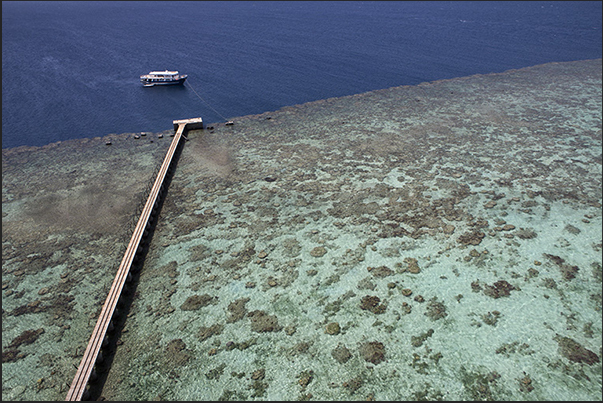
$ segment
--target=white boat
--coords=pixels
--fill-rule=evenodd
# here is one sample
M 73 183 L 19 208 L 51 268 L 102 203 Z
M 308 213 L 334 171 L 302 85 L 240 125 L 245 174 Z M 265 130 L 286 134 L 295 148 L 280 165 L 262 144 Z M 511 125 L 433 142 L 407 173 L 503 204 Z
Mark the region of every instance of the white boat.
M 141 75 L 140 78 L 141 82 L 145 87 L 149 87 L 157 85 L 182 85 L 187 78 L 187 74 L 181 74 L 177 71 L 170 71 L 166 70 L 164 71 L 152 71 L 145 75 Z

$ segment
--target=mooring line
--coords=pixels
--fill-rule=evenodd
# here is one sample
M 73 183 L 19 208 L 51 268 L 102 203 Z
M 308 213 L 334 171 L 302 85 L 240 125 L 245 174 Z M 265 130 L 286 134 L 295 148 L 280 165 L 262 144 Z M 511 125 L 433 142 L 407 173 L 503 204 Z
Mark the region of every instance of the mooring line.
M 228 119 L 221 114 L 202 98 L 193 87 L 190 83 L 190 80 L 187 81 L 187 82 L 192 91 L 196 94 L 198 98 L 202 101 L 211 109 L 220 116 L 223 120 L 227 121 Z

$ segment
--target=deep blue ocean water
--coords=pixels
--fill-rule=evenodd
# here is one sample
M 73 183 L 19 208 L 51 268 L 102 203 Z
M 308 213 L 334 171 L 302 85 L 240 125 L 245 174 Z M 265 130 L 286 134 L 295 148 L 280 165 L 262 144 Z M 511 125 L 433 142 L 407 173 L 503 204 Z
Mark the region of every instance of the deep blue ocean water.
M 206 123 L 219 122 L 227 118 L 276 110 L 284 106 L 396 86 L 483 73 L 492 73 L 544 63 L 602 58 L 601 2 L 201 2 L 18 2 L 2 2 L 2 148 L 24 145 L 39 146 L 58 141 L 126 132 L 171 130 L 172 120 L 201 116 Z M 190 75 L 184 87 L 142 87 L 139 75 L 166 68 Z M 206 101 L 200 101 L 193 89 Z

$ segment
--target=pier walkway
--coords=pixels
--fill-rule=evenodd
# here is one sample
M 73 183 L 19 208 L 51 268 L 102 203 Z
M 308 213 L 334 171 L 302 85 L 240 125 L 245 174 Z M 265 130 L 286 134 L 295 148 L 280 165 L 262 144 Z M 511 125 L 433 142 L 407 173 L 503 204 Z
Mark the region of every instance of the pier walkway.
M 152 215 L 156 215 L 159 204 L 159 199 L 165 191 L 164 184 L 168 171 L 172 165 L 174 156 L 185 130 L 203 128 L 203 123 L 201 117 L 192 119 L 178 120 L 173 121 L 176 132 L 168 150 L 134 231 L 105 302 L 79 366 L 66 397 L 66 401 L 78 401 L 86 398 L 88 381 L 96 377 L 94 365 L 103 360 L 101 348 L 107 343 L 107 331 L 111 329 L 113 324 L 113 317 L 116 313 L 116 308 L 125 284 L 131 277 L 130 269 L 137 254 L 141 252 L 141 240 L 150 227 L 150 220 Z

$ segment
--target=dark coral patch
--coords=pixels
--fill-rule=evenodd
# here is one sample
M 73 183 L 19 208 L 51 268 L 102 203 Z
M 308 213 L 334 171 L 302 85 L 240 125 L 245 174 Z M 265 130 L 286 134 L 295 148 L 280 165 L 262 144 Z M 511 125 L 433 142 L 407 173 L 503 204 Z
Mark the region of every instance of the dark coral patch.
M 558 256 L 545 253 L 543 255 L 549 259 L 559 267 L 561 273 L 563 278 L 568 281 L 576 277 L 576 274 L 579 270 L 578 266 L 573 266 L 566 263 L 564 259 Z
M 229 304 L 228 309 L 230 315 L 227 319 L 227 323 L 233 323 L 243 318 L 247 312 L 245 305 L 251 299 L 247 298 L 239 298 Z
M 574 340 L 568 337 L 564 337 L 559 335 L 555 335 L 554 340 L 558 343 L 560 354 L 568 359 L 573 362 L 585 363 L 589 365 L 592 365 L 599 362 L 600 359 L 597 354 L 587 349 L 580 344 Z
M 383 278 L 395 274 L 395 272 L 387 267 L 385 266 L 381 266 L 375 268 L 369 267 L 368 269 L 374 277 Z
M 511 291 L 518 289 L 513 286 L 505 280 L 500 280 L 496 282 L 491 286 L 486 284 L 484 290 L 484 294 L 493 298 L 496 298 L 509 296 Z
M 445 305 L 441 302 L 437 301 L 437 297 L 433 297 L 430 301 L 426 309 L 425 315 L 429 317 L 434 321 L 447 316 L 446 309 Z
M 386 305 L 380 304 L 381 300 L 376 296 L 371 296 L 367 295 L 362 298 L 360 308 L 364 310 L 367 310 L 376 314 L 384 313 L 386 309 Z
M 369 342 L 363 344 L 360 348 L 361 355 L 365 361 L 375 364 L 378 364 L 385 360 L 385 346 L 380 342 Z
M 200 308 L 208 305 L 215 301 L 218 297 L 212 297 L 206 293 L 202 295 L 194 295 L 188 298 L 181 306 L 181 310 L 185 311 L 196 310 Z
M 345 345 L 338 344 L 336 348 L 332 350 L 331 354 L 333 358 L 337 361 L 342 364 L 347 362 L 352 356 L 351 352 L 350 352 Z
M 474 232 L 469 232 L 464 234 L 460 236 L 457 240 L 459 242 L 466 245 L 478 245 L 482 240 L 485 236 L 485 233 L 484 233 L 480 231 L 472 231 Z
M 278 319 L 276 316 L 267 314 L 263 311 L 259 310 L 255 310 L 247 314 L 251 321 L 251 329 L 256 332 L 267 332 L 280 331 L 282 327 L 278 323 Z
M 218 323 L 215 324 L 209 327 L 201 327 L 199 331 L 198 336 L 201 341 L 203 341 L 215 335 L 217 335 L 221 334 L 224 328 L 224 326 Z
M 169 362 L 177 366 L 181 366 L 187 364 L 191 358 L 191 353 L 186 348 L 185 342 L 181 339 L 172 339 L 167 345 L 165 351 Z
M 46 331 L 42 328 L 35 330 L 27 330 L 23 332 L 17 337 L 10 342 L 9 348 L 17 348 L 24 344 L 26 345 L 34 343 L 38 338 L 42 334 Z

